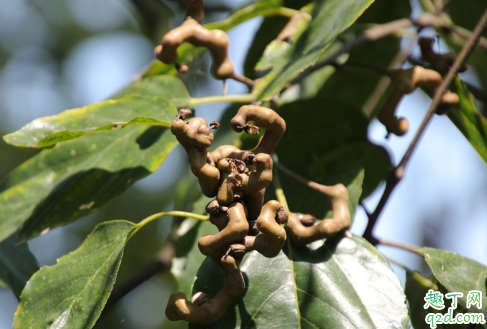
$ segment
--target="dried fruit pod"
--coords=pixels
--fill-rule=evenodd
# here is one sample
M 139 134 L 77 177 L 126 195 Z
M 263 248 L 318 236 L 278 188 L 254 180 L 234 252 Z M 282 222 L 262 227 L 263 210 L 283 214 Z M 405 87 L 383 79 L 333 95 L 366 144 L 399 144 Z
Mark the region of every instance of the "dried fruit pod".
M 449 69 L 453 64 L 457 57 L 455 53 L 450 52 L 450 53 L 439 54 L 433 51 L 432 47 L 435 39 L 431 38 L 421 37 L 418 42 L 420 47 L 423 59 L 427 62 L 431 64 L 432 68 L 442 74 L 446 74 Z M 467 69 L 467 65 L 463 62 L 458 71 L 461 72 L 465 72 Z
M 178 57 L 177 50 L 180 45 L 186 42 L 198 47 L 204 47 L 208 49 L 213 59 L 211 70 L 213 76 L 217 79 L 225 80 L 230 78 L 239 81 L 253 87 L 253 81 L 236 73 L 234 66 L 228 54 L 229 39 L 226 33 L 221 30 L 208 30 L 191 17 L 188 17 L 183 24 L 167 33 L 163 38 L 161 44 L 154 49 L 155 54 L 157 58 L 164 63 L 169 64 L 175 64 Z
M 415 66 L 408 69 L 399 69 L 390 73 L 393 84 L 393 90 L 388 99 L 379 112 L 378 117 L 379 121 L 384 124 L 388 132 L 400 136 L 404 135 L 407 131 L 409 127 L 408 121 L 404 118 L 398 118 L 395 114 L 396 109 L 403 96 L 411 93 L 420 86 L 425 86 L 435 90 L 440 86 L 443 80 L 442 76 L 436 70 L 427 69 L 420 66 Z M 442 97 L 442 104 L 450 106 L 458 103 L 459 98 L 452 95 L 454 93 L 447 91 Z
M 316 217 L 310 214 L 305 214 L 303 215 L 298 217 L 302 225 L 306 227 L 310 227 L 314 225 L 316 222 Z
M 185 148 L 187 152 L 194 146 L 204 149 L 208 148 L 212 143 L 214 139 L 214 136 L 208 124 L 204 118 L 199 117 L 195 117 L 187 121 L 183 120 L 189 115 L 185 109 L 179 111 L 177 119 L 172 122 L 171 127 L 171 131 L 176 137 L 180 144 Z
M 324 219 L 316 225 L 307 227 L 303 225 L 297 214 L 290 214 L 286 227 L 294 243 L 299 246 L 304 246 L 318 240 L 331 237 L 349 228 L 351 224 L 351 215 L 348 207 L 349 199 L 347 188 L 342 184 L 338 184 L 333 186 L 322 186 L 321 192 L 330 199 L 333 216 L 331 219 Z
M 218 168 L 221 174 L 220 183 L 220 187 L 217 196 L 218 202 L 223 205 L 227 205 L 234 202 L 234 196 L 241 191 L 244 204 L 248 207 L 248 219 L 252 221 L 256 219 L 260 213 L 263 205 L 265 189 L 272 181 L 272 174 L 273 164 L 272 157 L 265 153 L 260 153 L 252 156 L 252 161 L 245 172 L 239 172 L 232 168 L 231 162 L 235 159 L 221 159 L 218 163 Z
M 192 147 L 188 153 L 191 169 L 193 173 L 198 179 L 201 189 L 204 195 L 208 197 L 214 197 L 219 189 L 220 171 L 215 166 L 213 162 L 208 158 L 206 149 L 196 147 Z
M 271 154 L 280 141 L 286 129 L 286 123 L 276 112 L 268 108 L 255 105 L 245 105 L 240 108 L 236 116 L 231 121 L 231 126 L 234 131 L 241 132 L 246 129 L 248 121 L 253 121 L 266 129 L 265 133 L 261 138 L 255 148 L 250 151 L 256 154 L 259 153 L 264 153 Z
M 264 205 L 260 214 L 257 220 L 257 226 L 261 234 L 254 236 L 249 236 L 245 237 L 245 246 L 247 251 L 255 250 L 257 251 L 266 257 L 271 258 L 277 256 L 281 250 L 286 240 L 286 231 L 278 222 L 278 220 L 282 222 L 287 222 L 287 220 L 283 218 L 283 207 L 278 201 L 272 200 Z
M 191 111 L 184 109 L 180 110 L 176 119 L 171 123 L 171 131 L 180 143 L 185 149 L 188 155 L 192 172 L 198 178 L 203 194 L 209 197 L 214 197 L 218 191 L 220 176 L 220 172 L 216 167 L 214 162 L 208 156 L 207 148 L 213 143 L 214 136 L 206 121 L 202 118 L 196 117 L 186 121 L 183 120 L 190 115 Z
M 202 0 L 184 0 L 185 4 L 187 5 L 186 18 L 190 17 L 199 23 L 203 22 L 204 14 L 204 1 Z
M 234 203 L 227 209 L 228 223 L 219 233 L 212 235 L 208 235 L 201 237 L 198 241 L 198 246 L 202 254 L 211 257 L 215 257 L 222 248 L 230 245 L 243 242 L 244 238 L 248 234 L 249 226 L 246 216 L 245 210 L 243 205 L 239 203 Z
M 220 264 L 224 272 L 224 285 L 222 290 L 212 299 L 202 300 L 197 299 L 195 303 L 190 303 L 183 292 L 174 292 L 170 297 L 165 312 L 168 319 L 172 321 L 183 320 L 192 323 L 202 325 L 208 325 L 218 321 L 223 315 L 236 297 L 240 296 L 245 289 L 245 282 L 242 274 L 238 267 L 237 261 L 232 256 L 224 255 L 221 259 Z

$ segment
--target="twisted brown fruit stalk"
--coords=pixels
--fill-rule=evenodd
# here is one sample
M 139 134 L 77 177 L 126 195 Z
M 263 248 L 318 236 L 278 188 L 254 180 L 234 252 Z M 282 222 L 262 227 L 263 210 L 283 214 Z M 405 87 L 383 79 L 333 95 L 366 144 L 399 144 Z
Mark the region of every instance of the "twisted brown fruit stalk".
M 230 78 L 244 83 L 253 87 L 253 81 L 245 77 L 235 73 L 234 66 L 228 54 L 229 39 L 226 33 L 221 30 L 208 30 L 191 17 L 188 17 L 182 25 L 172 30 L 165 35 L 162 40 L 161 45 L 157 46 L 154 51 L 157 58 L 164 63 L 168 64 L 172 64 L 176 63 L 178 57 L 177 50 L 180 45 L 187 42 L 197 47 L 205 47 L 210 51 L 213 61 L 211 71 L 215 78 L 223 80 Z
M 255 154 L 260 153 L 264 153 L 271 154 L 276 146 L 278 145 L 286 129 L 286 123 L 276 112 L 268 108 L 254 105 L 245 105 L 240 108 L 236 116 L 231 121 L 231 126 L 234 131 L 241 132 L 249 128 L 248 122 L 253 121 L 266 129 L 266 131 L 259 141 L 256 147 L 250 151 Z
M 249 236 L 245 237 L 245 247 L 247 252 L 253 250 L 257 251 L 266 257 L 271 258 L 277 256 L 281 250 L 286 240 L 286 231 L 280 224 L 286 224 L 288 220 L 288 215 L 282 206 L 278 201 L 272 200 L 264 205 L 260 214 L 257 220 L 257 226 L 261 234 L 254 236 Z
M 419 44 L 421 51 L 422 56 L 425 61 L 431 64 L 432 68 L 437 71 L 443 75 L 447 73 L 449 69 L 453 64 L 457 57 L 455 53 L 450 52 L 450 53 L 439 54 L 433 51 L 432 47 L 435 40 L 432 38 L 426 38 L 424 37 L 419 39 Z M 458 71 L 459 73 L 467 71 L 467 66 L 464 62 Z
M 304 246 L 318 240 L 331 237 L 349 228 L 351 224 L 351 215 L 348 207 L 349 199 L 347 188 L 342 184 L 338 184 L 333 186 L 325 186 L 323 184 L 320 188 L 320 192 L 326 196 L 330 200 L 333 217 L 330 219 L 324 219 L 316 225 L 313 225 L 313 220 L 309 218 L 301 221 L 297 214 L 290 214 L 286 227 L 294 243 L 299 246 Z
M 250 163 L 244 171 L 240 172 L 234 170 L 231 164 L 236 159 L 223 159 L 218 162 L 218 168 L 221 174 L 220 187 L 217 197 L 218 202 L 223 205 L 227 205 L 233 202 L 235 194 L 241 191 L 243 201 L 248 210 L 248 217 L 251 221 L 255 220 L 262 210 L 265 189 L 272 181 L 272 175 L 273 163 L 270 155 L 264 153 L 260 153 L 247 159 L 252 159 Z
M 218 190 L 220 177 L 220 173 L 215 164 L 208 156 L 207 148 L 210 146 L 214 138 L 214 136 L 206 121 L 202 118 L 198 117 L 193 118 L 188 121 L 183 120 L 189 115 L 185 109 L 179 111 L 178 118 L 171 123 L 171 131 L 180 143 L 186 149 L 193 174 L 198 178 L 203 194 L 209 197 L 214 197 Z
M 189 110 L 180 110 L 177 119 L 172 122 L 171 130 L 188 154 L 192 172 L 198 177 L 200 185 L 204 194 L 209 197 L 213 197 L 217 195 L 221 183 L 219 202 L 227 206 L 232 203 L 235 192 L 242 192 L 242 196 L 249 211 L 249 220 L 255 220 L 259 214 L 262 206 L 265 189 L 270 183 L 272 179 L 272 159 L 269 155 L 277 145 L 285 132 L 286 126 L 285 121 L 274 111 L 264 107 L 250 105 L 241 107 L 231 122 L 232 128 L 238 132 L 245 130 L 249 125 L 253 130 L 255 126 L 247 124 L 248 121 L 254 121 L 266 130 L 256 147 L 249 151 L 243 151 L 232 145 L 219 146 L 214 152 L 208 152 L 207 149 L 213 141 L 214 137 L 212 132 L 206 121 L 202 118 L 197 117 L 184 121 L 190 114 Z M 248 171 L 227 178 L 231 173 L 231 166 L 226 159 L 241 160 L 247 163 Z M 238 188 L 234 187 L 236 181 L 240 182 Z
M 379 121 L 384 124 L 388 132 L 400 136 L 404 135 L 410 126 L 406 118 L 397 118 L 395 111 L 403 96 L 411 93 L 420 86 L 425 86 L 435 90 L 442 84 L 442 76 L 436 71 L 419 66 L 415 66 L 409 69 L 399 69 L 390 73 L 393 84 L 393 91 L 386 102 L 381 109 L 378 115 Z M 447 91 L 442 97 L 441 105 L 448 106 L 458 104 L 459 98 L 457 94 Z
M 246 217 L 244 206 L 240 203 L 235 203 L 230 205 L 227 211 L 228 223 L 220 231 L 220 232 L 214 235 L 208 235 L 201 237 L 198 241 L 198 246 L 201 253 L 210 257 L 215 257 L 220 251 L 223 248 L 233 244 L 243 243 L 244 238 L 247 236 L 249 229 L 249 224 Z M 222 222 L 222 218 L 217 215 L 209 215 L 212 217 L 217 217 L 211 221 L 221 224 L 216 226 L 220 229 Z
M 218 321 L 223 315 L 235 299 L 242 294 L 245 289 L 245 282 L 241 272 L 238 266 L 239 261 L 229 255 L 224 255 L 221 259 L 220 264 L 224 273 L 224 285 L 222 290 L 212 299 L 205 298 L 205 295 L 203 295 L 192 303 L 186 297 L 184 293 L 180 292 L 176 292 L 171 295 L 168 302 L 165 313 L 168 319 L 172 321 L 183 320 L 192 323 L 207 325 Z

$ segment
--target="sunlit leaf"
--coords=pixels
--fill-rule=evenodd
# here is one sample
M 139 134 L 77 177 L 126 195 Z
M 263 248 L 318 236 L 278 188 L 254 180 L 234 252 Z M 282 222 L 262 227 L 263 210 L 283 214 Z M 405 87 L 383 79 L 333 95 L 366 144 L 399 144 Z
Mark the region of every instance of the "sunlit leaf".
M 349 195 L 349 208 L 352 215 L 354 214 L 362 193 L 362 188 L 364 177 L 364 170 L 360 163 L 351 158 L 350 159 L 333 161 L 326 166 L 320 167 L 318 175 L 310 175 L 308 171 L 303 167 L 297 166 L 288 166 L 292 171 L 311 180 L 320 182 L 326 185 L 334 185 L 340 183 L 346 185 Z M 301 213 L 312 214 L 319 219 L 331 218 L 332 214 L 331 210 L 331 206 L 327 198 L 320 193 L 303 185 L 303 184 L 279 171 L 277 171 L 287 200 L 291 211 Z
M 39 269 L 36 258 L 30 251 L 26 244 L 17 245 L 17 238 L 13 236 L 8 239 L 0 243 L 0 278 L 14 293 L 18 298 L 26 283 L 32 275 Z
M 363 0 L 357 1 L 349 0 L 345 1 L 341 0 L 331 0 L 317 3 L 312 13 L 312 20 L 304 32 L 297 41 L 282 54 L 275 62 L 274 68 L 264 78 L 259 81 L 254 89 L 255 96 L 259 99 L 266 99 L 278 93 L 291 79 L 308 66 L 314 64 L 321 54 L 328 47 L 338 34 L 342 32 L 354 22 L 374 0 Z
M 478 310 L 476 305 L 470 307 L 469 311 L 487 314 L 487 298 L 486 293 L 487 267 L 475 261 L 453 252 L 449 251 L 425 247 L 420 249 L 424 254 L 426 262 L 430 267 L 434 275 L 443 286 L 450 292 L 459 292 L 463 293 L 463 297 L 458 299 L 458 304 L 467 310 L 467 295 L 472 290 L 477 290 L 482 292 L 482 309 Z
M 129 95 L 116 100 L 112 99 L 77 109 L 67 110 L 59 114 L 34 120 L 18 131 L 7 135 L 3 138 L 10 144 L 25 147 L 51 147 L 57 143 L 81 137 L 91 132 L 117 129 L 132 124 L 142 124 L 169 127 L 174 118 L 176 108 L 164 98 L 135 95 Z
M 295 102 L 284 105 L 280 108 L 279 113 L 286 121 L 287 129 L 276 151 L 280 161 L 291 169 L 311 180 L 326 184 L 335 184 L 341 182 L 348 185 L 354 182 L 363 190 L 362 199 L 370 194 L 386 176 L 391 167 L 389 155 L 383 148 L 371 143 L 367 137 L 368 120 L 358 108 L 342 101 L 327 97 L 318 97 L 309 100 Z M 280 175 L 280 177 L 286 177 L 286 181 L 282 182 L 285 194 L 291 194 L 288 198 L 291 209 L 296 212 L 311 213 L 319 218 L 324 218 L 328 208 L 323 202 L 323 197 L 318 193 L 296 183 L 286 176 Z M 363 184 L 358 178 L 363 174 Z
M 448 116 L 451 120 L 467 139 L 486 163 L 487 161 L 487 118 L 480 113 L 476 103 L 475 98 L 466 87 L 458 76 L 455 80 L 453 90 L 460 96 L 460 103 L 456 106 L 448 111 Z
M 11 172 L 0 184 L 0 241 L 6 238 L 22 226 L 20 234 L 21 239 L 27 239 L 40 234 L 43 230 L 66 224 L 95 211 L 120 194 L 136 181 L 155 171 L 164 161 L 167 156 L 178 143 L 168 128 L 133 126 L 114 131 L 97 132 L 78 139 L 60 143 L 55 147 L 41 152 Z
M 168 75 L 162 75 L 158 76 L 152 76 L 136 82 L 129 86 L 112 98 L 115 99 L 123 98 L 128 95 L 139 95 L 160 97 L 165 99 L 178 108 L 183 107 L 190 107 L 190 95 L 183 82 L 179 78 Z M 175 118 L 169 118 L 169 123 Z
M 136 225 L 126 221 L 110 221 L 98 225 L 77 250 L 60 258 L 56 265 L 42 267 L 29 281 L 21 296 L 21 300 L 14 318 L 13 328 L 17 329 L 32 328 L 49 328 L 53 329 L 70 328 L 88 329 L 93 327 L 103 308 L 112 290 L 122 258 L 125 245 L 129 234 Z
M 204 328 L 393 328 L 409 328 L 409 317 L 401 284 L 386 260 L 376 250 L 362 238 L 341 236 L 329 240 L 323 245 L 314 250 L 309 248 L 296 248 L 288 244 L 276 258 L 268 259 L 255 252 L 246 255 L 240 267 L 246 279 L 247 288 L 242 297 L 235 301 L 219 322 Z M 199 271 L 193 292 L 202 291 L 213 297 L 221 288 L 223 283 L 221 270 L 208 258 Z M 204 327 L 190 324 L 190 328 L 202 328 Z

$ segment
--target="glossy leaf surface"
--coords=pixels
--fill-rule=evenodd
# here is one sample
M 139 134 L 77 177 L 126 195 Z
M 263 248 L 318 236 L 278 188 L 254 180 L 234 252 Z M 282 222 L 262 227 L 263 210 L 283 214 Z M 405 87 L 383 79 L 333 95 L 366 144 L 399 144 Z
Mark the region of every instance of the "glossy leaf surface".
M 424 253 L 425 259 L 432 271 L 434 275 L 443 286 L 450 292 L 463 292 L 463 297 L 458 299 L 459 305 L 466 309 L 467 297 L 468 293 L 472 290 L 478 290 L 482 292 L 482 309 L 478 310 L 476 305 L 470 307 L 470 312 L 480 312 L 487 315 L 487 300 L 486 291 L 487 267 L 473 260 L 453 252 L 449 251 L 425 247 L 420 249 Z
M 112 99 L 77 109 L 67 110 L 57 115 L 37 119 L 28 124 L 18 131 L 7 135 L 3 138 L 10 144 L 25 147 L 52 147 L 57 143 L 77 138 L 96 131 L 119 129 L 129 124 L 141 124 L 168 127 L 174 119 L 175 107 L 166 99 L 154 96 L 128 95 L 118 99 Z M 148 83 L 141 85 L 138 91 L 142 93 L 143 89 L 152 86 Z
M 452 109 L 448 111 L 448 116 L 451 120 L 467 139 L 485 162 L 487 162 L 487 118 L 480 113 L 476 103 L 475 97 L 470 92 L 459 78 L 458 76 L 454 82 L 454 87 L 452 90 L 458 94 L 460 98 L 460 103 Z
M 285 134 L 276 150 L 279 160 L 290 169 L 311 180 L 328 185 L 341 182 L 348 186 L 353 185 L 359 187 L 363 193 L 357 193 L 363 198 L 370 194 L 375 188 L 386 176 L 391 166 L 388 153 L 381 147 L 375 145 L 368 141 L 367 134 L 368 121 L 359 109 L 347 103 L 331 98 L 318 97 L 311 100 L 295 102 L 281 106 L 279 113 L 287 122 L 287 129 Z M 290 178 L 279 173 L 286 194 L 292 211 L 306 213 L 311 213 L 319 218 L 324 218 L 328 208 L 323 202 L 323 196 L 295 182 Z M 351 199 L 358 194 L 350 194 Z M 299 149 L 299 158 L 295 155 Z
M 254 93 L 258 99 L 266 99 L 278 93 L 291 79 L 308 66 L 314 64 L 324 50 L 328 47 L 338 34 L 342 32 L 354 22 L 374 0 L 362 0 L 358 1 L 350 0 L 345 1 L 341 0 L 331 0 L 317 3 L 312 13 L 313 19 L 303 33 L 296 42 L 273 61 L 274 65 L 273 70 L 257 83 Z
M 128 95 L 138 95 L 158 97 L 163 98 L 168 101 L 177 108 L 184 107 L 189 107 L 191 103 L 189 93 L 181 79 L 168 75 L 162 75 L 158 76 L 151 76 L 139 81 L 135 82 L 123 90 L 112 98 L 115 99 L 123 98 Z M 174 117 L 169 117 L 168 119 L 169 125 L 174 119 Z
M 121 193 L 136 181 L 156 170 L 164 161 L 167 156 L 178 143 L 168 128 L 133 126 L 114 131 L 94 133 L 78 139 L 59 144 L 55 147 L 41 152 L 10 173 L 0 184 L 0 242 L 21 227 L 20 239 L 27 239 L 40 234 L 43 230 L 66 224 L 95 211 Z
M 17 329 L 36 328 L 49 328 L 53 329 L 68 328 L 90 329 L 101 313 L 115 282 L 126 242 L 129 234 L 136 225 L 126 221 L 110 221 L 98 225 L 77 250 L 60 258 L 56 265 L 42 267 L 31 279 L 22 293 L 21 300 L 15 316 L 13 328 Z
M 403 291 L 399 281 L 386 260 L 369 244 L 360 237 L 340 237 L 329 239 L 315 250 L 308 248 L 296 248 L 288 244 L 276 258 L 268 259 L 255 252 L 246 255 L 240 267 L 244 274 L 247 286 L 243 296 L 234 303 L 220 321 L 208 328 L 267 328 L 271 327 L 296 328 L 409 328 L 409 319 Z M 222 274 L 217 266 L 207 259 L 199 271 L 194 291 L 202 291 L 212 296 L 222 288 Z M 203 328 L 191 324 L 189 328 Z
M 31 253 L 27 244 L 16 245 L 17 241 L 16 236 L 13 236 L 0 243 L 0 278 L 14 293 L 18 297 L 19 297 L 26 283 L 29 279 L 39 268 L 35 256 Z

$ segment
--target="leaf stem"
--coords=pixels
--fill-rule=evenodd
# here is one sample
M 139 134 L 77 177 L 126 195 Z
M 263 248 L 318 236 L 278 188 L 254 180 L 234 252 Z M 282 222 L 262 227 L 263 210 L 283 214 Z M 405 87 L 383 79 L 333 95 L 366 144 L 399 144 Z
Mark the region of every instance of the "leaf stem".
M 436 90 L 431 104 L 420 126 L 401 161 L 395 169 L 391 171 L 387 180 L 385 190 L 375 210 L 369 218 L 368 224 L 364 233 L 364 237 L 370 242 L 375 245 L 380 241 L 373 236 L 372 232 L 377 222 L 378 218 L 385 206 L 395 188 L 403 177 L 405 172 L 405 168 L 409 161 L 413 152 L 418 144 L 419 140 L 441 101 L 441 98 L 457 74 L 460 67 L 466 60 L 477 44 L 481 35 L 487 24 L 487 9 L 486 9 L 476 26 L 470 38 L 463 48 L 448 72 L 440 86 Z
M 239 95 L 218 95 L 210 96 L 195 98 L 191 98 L 189 102 L 191 106 L 194 106 L 204 104 L 221 102 L 240 103 L 250 103 L 253 99 L 253 95 L 251 94 L 241 94 Z
M 259 5 L 255 3 L 238 10 L 228 17 L 220 21 L 208 24 L 205 24 L 205 27 L 209 29 L 221 29 L 227 31 L 241 23 L 253 18 L 260 16 L 265 17 L 275 16 L 292 17 L 299 13 L 299 11 L 294 9 L 284 7 L 268 8 L 262 9 L 257 6 Z
M 332 190 L 332 187 L 325 185 L 320 184 L 316 182 L 309 180 L 293 172 L 279 163 L 275 162 L 274 164 L 276 168 L 280 170 L 286 174 L 299 182 L 304 185 L 326 196 L 330 195 L 330 191 Z
M 140 222 L 137 225 L 131 232 L 129 236 L 129 239 L 134 235 L 142 228 L 155 220 L 166 216 L 170 216 L 190 218 L 196 219 L 201 221 L 205 221 L 209 220 L 209 216 L 202 215 L 183 211 L 170 211 L 166 212 L 162 212 L 154 214 L 144 219 Z
M 414 253 L 422 257 L 424 257 L 424 256 L 423 252 L 417 250 L 421 248 L 418 246 L 413 245 L 405 243 L 398 242 L 384 239 L 378 239 L 376 244 L 398 248 L 407 251 Z
M 286 210 L 289 214 L 290 213 L 289 204 L 288 206 L 287 200 L 284 193 L 277 171 L 275 169 L 272 181 L 275 189 L 275 192 L 277 199 Z

